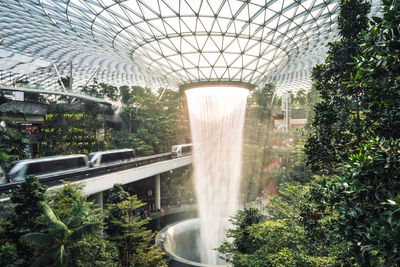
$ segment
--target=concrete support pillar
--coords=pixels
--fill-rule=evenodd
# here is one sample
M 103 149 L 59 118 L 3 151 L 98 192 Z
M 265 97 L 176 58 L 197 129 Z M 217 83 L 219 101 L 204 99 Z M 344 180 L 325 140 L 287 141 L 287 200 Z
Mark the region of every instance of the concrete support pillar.
M 155 206 L 156 210 L 162 209 L 161 208 L 161 200 L 160 183 L 160 174 L 157 174 L 155 177 Z
M 95 204 L 98 205 L 98 206 L 102 212 L 104 210 L 103 199 L 103 192 L 98 192 L 100 193 L 97 193 L 94 195 L 95 199 Z

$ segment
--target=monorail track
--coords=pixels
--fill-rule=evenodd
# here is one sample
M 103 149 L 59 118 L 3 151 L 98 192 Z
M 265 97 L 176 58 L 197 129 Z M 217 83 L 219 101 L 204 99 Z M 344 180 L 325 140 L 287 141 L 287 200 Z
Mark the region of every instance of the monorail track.
M 172 153 L 164 153 L 160 154 L 137 158 L 129 161 L 109 164 L 102 166 L 87 168 L 82 168 L 71 170 L 71 172 L 60 174 L 55 173 L 47 175 L 39 179 L 42 184 L 50 187 L 62 184 L 63 181 L 74 182 L 85 179 L 91 178 L 102 175 L 107 174 L 116 173 L 124 170 L 131 169 L 142 166 L 171 159 L 172 159 Z M 0 194 L 9 193 L 18 186 L 21 182 L 15 183 L 0 184 Z

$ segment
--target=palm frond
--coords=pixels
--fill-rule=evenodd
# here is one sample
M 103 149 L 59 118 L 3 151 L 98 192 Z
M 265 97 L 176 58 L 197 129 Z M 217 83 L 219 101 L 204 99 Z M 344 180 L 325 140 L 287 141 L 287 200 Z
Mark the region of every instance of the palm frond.
M 20 237 L 20 242 L 30 247 L 34 248 L 45 249 L 49 249 L 55 244 L 56 240 L 51 236 L 49 234 L 41 233 L 33 232 L 35 233 L 29 233 L 24 235 Z
M 49 250 L 38 258 L 38 259 L 35 260 L 31 267 L 40 267 L 52 265 L 55 261 L 57 257 L 58 253 L 59 247 L 57 247 L 50 250 Z
M 75 228 L 79 226 L 82 222 L 85 216 L 86 217 L 88 213 L 83 197 L 79 197 L 75 202 L 73 206 L 70 210 L 65 221 L 65 224 L 70 228 Z
M 100 230 L 101 224 L 99 223 L 91 223 L 83 226 L 74 231 L 68 238 L 68 242 L 77 242 L 86 236 L 93 234 L 98 231 Z
M 52 222 L 59 221 L 59 218 L 57 216 L 49 206 L 44 202 L 39 202 L 39 204 L 38 204 L 43 213 L 43 214 L 49 222 Z
M 70 231 L 69 230 L 67 226 L 62 222 L 58 220 L 58 221 L 53 222 L 49 225 L 48 230 L 49 234 L 59 239 L 65 239 L 68 235 Z
M 64 245 L 61 245 L 59 250 L 58 251 L 56 263 L 56 266 L 63 266 L 65 262 L 64 263 L 65 259 L 65 250 Z

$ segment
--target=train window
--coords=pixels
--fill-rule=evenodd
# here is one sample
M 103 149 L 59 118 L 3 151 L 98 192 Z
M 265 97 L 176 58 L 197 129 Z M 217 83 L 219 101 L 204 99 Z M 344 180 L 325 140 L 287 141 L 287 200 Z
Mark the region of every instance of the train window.
M 80 158 L 77 158 L 78 163 L 77 166 L 78 167 L 82 167 L 86 166 L 86 163 L 83 157 L 78 157 Z
M 133 155 L 133 151 L 126 151 L 128 152 L 123 152 L 122 159 L 128 159 L 128 160 L 134 157 Z
M 77 168 L 85 165 L 84 159 L 81 157 L 75 157 L 77 158 L 72 158 L 65 160 L 64 164 L 64 168 L 67 169 Z
M 192 147 L 190 146 L 183 146 L 182 149 L 182 153 L 188 153 L 192 151 Z
M 118 152 L 120 153 L 116 153 L 115 158 L 115 160 L 123 160 L 124 158 L 124 153 L 122 152 Z
M 102 157 L 101 161 L 102 163 L 106 163 L 114 161 L 114 155 L 109 153 L 107 154 L 103 154 Z
M 68 168 L 68 166 L 66 160 L 57 160 L 53 161 L 43 162 L 46 167 L 46 172 L 52 172 L 62 170 Z
M 42 163 L 38 162 L 39 163 L 33 163 L 29 164 L 26 174 L 27 175 L 32 175 L 39 174 L 43 172 L 43 168 Z

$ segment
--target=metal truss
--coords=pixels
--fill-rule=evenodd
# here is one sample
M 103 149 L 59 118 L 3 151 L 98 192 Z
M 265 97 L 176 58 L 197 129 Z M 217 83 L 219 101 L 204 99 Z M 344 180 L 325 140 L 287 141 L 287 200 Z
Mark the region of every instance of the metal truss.
M 58 79 L 51 65 L 55 64 L 62 76 L 69 76 L 69 62 L 72 62 L 74 87 L 70 90 L 76 92 L 94 75 L 95 80 L 116 85 L 133 84 L 154 88 L 186 85 L 194 82 L 215 81 L 234 81 L 260 85 L 266 82 L 276 82 L 279 91 L 306 89 L 310 86 L 310 68 L 325 58 L 327 43 L 337 39 L 336 21 L 339 9 L 338 0 L 147 0 L 0 0 L 0 84 L 10 84 L 24 79 L 33 85 L 51 88 L 58 87 Z M 379 1 L 373 1 L 373 11 L 379 7 Z

